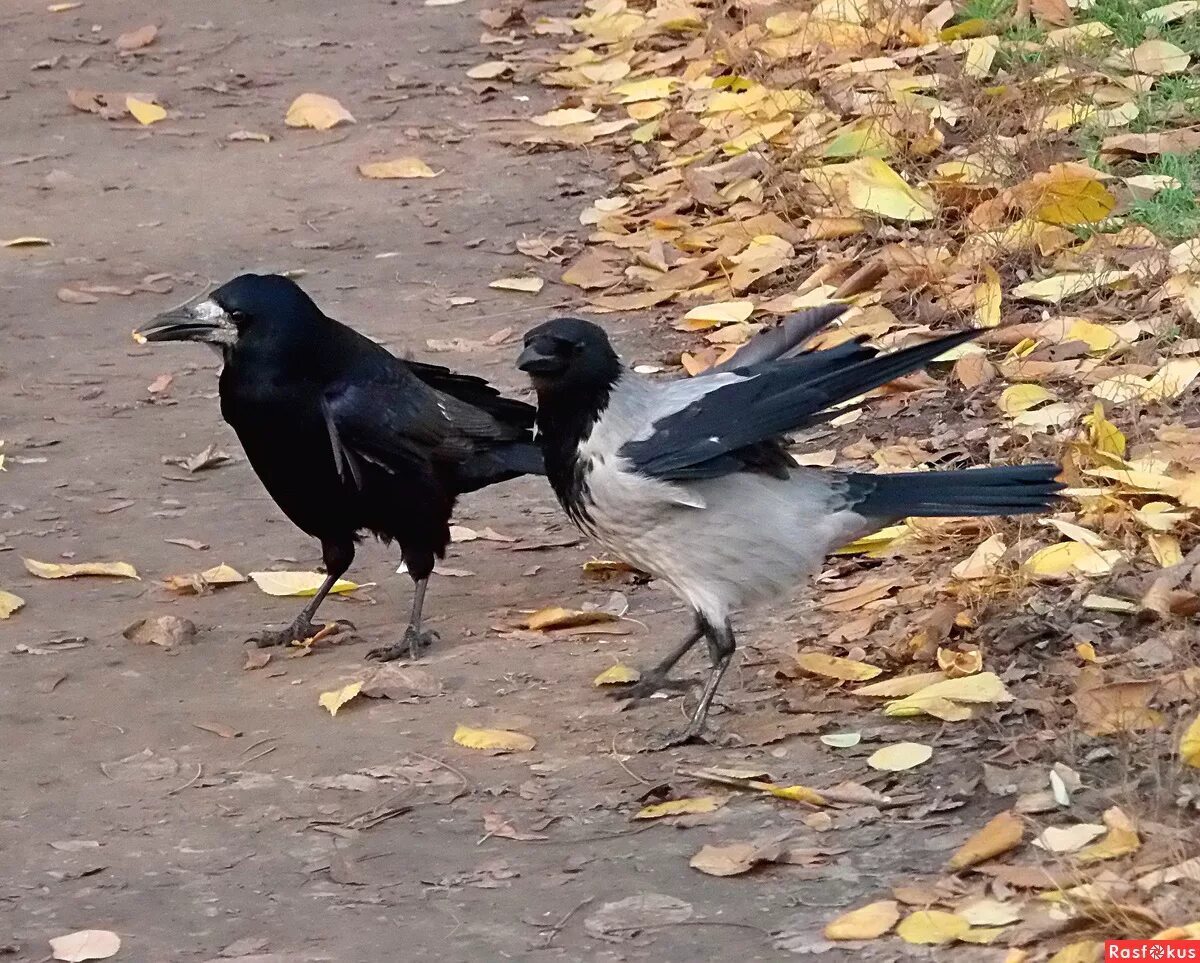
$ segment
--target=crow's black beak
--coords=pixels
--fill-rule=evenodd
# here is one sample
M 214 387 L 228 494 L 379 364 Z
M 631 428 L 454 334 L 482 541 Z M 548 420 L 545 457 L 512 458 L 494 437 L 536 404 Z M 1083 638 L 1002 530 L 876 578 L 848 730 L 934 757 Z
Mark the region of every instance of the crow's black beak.
M 185 304 L 162 313 L 132 331 L 132 338 L 139 344 L 156 341 L 194 341 L 220 343 L 231 340 L 231 335 L 236 336 L 236 328 L 224 310 L 213 301 L 207 299 L 196 303 Z
M 517 361 L 517 367 L 521 370 L 532 375 L 542 375 L 558 373 L 564 370 L 564 363 L 562 358 L 552 351 L 546 351 L 535 342 L 526 344 Z

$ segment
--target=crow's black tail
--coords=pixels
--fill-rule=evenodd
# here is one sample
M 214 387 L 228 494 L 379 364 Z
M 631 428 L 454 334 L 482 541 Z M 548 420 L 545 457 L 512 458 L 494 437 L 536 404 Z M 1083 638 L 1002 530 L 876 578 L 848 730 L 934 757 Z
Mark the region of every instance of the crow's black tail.
M 478 452 L 465 461 L 459 468 L 458 489 L 460 494 L 477 490 L 490 485 L 516 478 L 524 474 L 545 475 L 541 449 L 531 441 L 516 441 L 497 445 Z
M 1064 485 L 1055 480 L 1062 468 L 1053 464 L 1028 465 L 945 471 L 874 474 L 849 473 L 845 476 L 854 511 L 865 517 L 895 519 L 911 516 L 976 516 L 1025 514 L 1043 511 L 1053 506 Z

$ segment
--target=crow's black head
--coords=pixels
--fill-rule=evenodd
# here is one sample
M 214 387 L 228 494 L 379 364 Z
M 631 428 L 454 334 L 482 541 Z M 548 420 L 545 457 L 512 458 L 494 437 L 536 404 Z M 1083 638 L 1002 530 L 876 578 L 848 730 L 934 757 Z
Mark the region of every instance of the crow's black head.
M 535 388 L 539 391 L 602 391 L 611 387 L 620 376 L 621 364 L 603 329 L 591 322 L 574 318 L 559 318 L 542 323 L 525 334 L 523 350 L 517 362 L 519 368 L 529 374 Z
M 315 304 L 295 282 L 283 276 L 243 274 L 222 285 L 206 297 L 164 312 L 133 331 L 137 341 L 197 341 L 212 344 L 227 355 L 248 335 L 286 338 L 291 335 L 300 335 L 308 322 L 323 316 Z

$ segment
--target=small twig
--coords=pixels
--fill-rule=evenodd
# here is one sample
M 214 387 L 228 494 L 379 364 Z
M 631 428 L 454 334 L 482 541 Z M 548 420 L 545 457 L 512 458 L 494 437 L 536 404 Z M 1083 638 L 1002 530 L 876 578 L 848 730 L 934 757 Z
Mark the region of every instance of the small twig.
M 864 292 L 873 287 L 888 274 L 888 269 L 881 259 L 876 259 L 865 264 L 839 285 L 832 296 L 835 299 L 845 299 Z
M 650 822 L 643 826 L 626 831 L 565 839 L 554 839 L 530 840 L 530 842 L 546 844 L 568 844 L 572 845 L 613 839 L 635 835 L 657 827 L 654 822 Z
M 554 940 L 574 915 L 595 900 L 595 896 L 590 896 L 583 900 L 562 917 L 546 934 L 541 945 L 542 949 L 549 948 Z
M 241 765 L 245 766 L 277 749 L 277 746 L 270 746 L 259 753 L 242 761 Z
M 612 757 L 623 770 L 632 778 L 641 784 L 649 786 L 655 785 L 655 783 L 640 776 L 624 763 L 618 756 L 615 746 L 615 733 L 611 745 L 611 753 Z
M 252 751 L 259 746 L 267 742 L 275 741 L 277 737 L 266 737 L 259 740 L 246 747 L 242 750 L 241 755 L 245 755 L 247 753 Z
M 186 783 L 172 790 L 168 791 L 167 796 L 172 796 L 188 788 L 195 783 L 201 778 L 203 768 L 202 763 L 198 763 L 195 775 Z
M 312 144 L 301 146 L 296 148 L 297 151 L 304 151 L 326 147 L 335 145 L 345 141 L 351 135 L 347 132 L 333 139 Z
M 408 753 L 430 762 L 434 763 L 450 772 L 459 778 L 462 782 L 465 789 L 469 792 L 473 792 L 472 783 L 460 770 L 441 760 L 431 756 L 412 750 Z
M 749 930 L 758 933 L 764 938 L 770 938 L 769 931 L 751 924 L 728 921 L 704 920 L 686 920 L 676 922 L 650 925 L 638 928 L 645 930 L 658 930 L 678 926 L 707 926 L 730 927 Z

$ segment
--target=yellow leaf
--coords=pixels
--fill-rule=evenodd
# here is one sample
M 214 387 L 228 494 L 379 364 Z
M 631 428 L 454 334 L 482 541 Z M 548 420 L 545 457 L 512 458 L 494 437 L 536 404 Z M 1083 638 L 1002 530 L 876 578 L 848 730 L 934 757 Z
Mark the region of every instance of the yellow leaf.
M 1190 61 L 1190 54 L 1176 45 L 1160 39 L 1150 39 L 1143 42 L 1129 54 L 1128 61 L 1130 67 L 1139 73 L 1157 76 L 1182 72 L 1188 68 Z
M 8 248 L 45 246 L 52 246 L 53 242 L 49 239 L 42 237 L 26 236 L 22 236 L 0 242 L 0 246 Z
M 961 580 L 972 580 L 992 577 L 996 575 L 1000 561 L 1009 548 L 1000 535 L 996 533 L 979 545 L 969 557 L 951 568 L 951 576 Z
M 1110 216 L 1116 205 L 1116 198 L 1100 181 L 1082 174 L 1066 172 L 1059 172 L 1037 182 L 1040 193 L 1036 204 L 1030 213 L 1040 221 L 1065 227 L 1099 222 Z
M 1103 948 L 1103 944 L 1095 941 L 1084 941 L 1071 944 L 1058 951 L 1047 963 L 1101 963 Z
M 292 127 L 311 128 L 319 130 L 330 129 L 342 123 L 356 123 L 354 117 L 336 99 L 316 93 L 304 93 L 297 97 L 290 106 L 285 117 L 285 125 Z
M 625 684 L 637 682 L 641 676 L 639 671 L 622 663 L 618 662 L 595 677 L 592 684 L 597 687 L 609 685 Z
M 25 558 L 23 562 L 27 571 L 40 578 L 55 579 L 83 576 L 105 576 L 136 579 L 140 578 L 133 566 L 124 562 L 47 563 Z
M 750 787 L 767 793 L 775 797 L 796 802 L 801 802 L 816 806 L 823 806 L 827 805 L 825 798 L 813 790 L 801 785 L 787 786 L 778 786 L 773 784 L 754 781 L 750 783 Z
M 1051 31 L 1045 37 L 1043 43 L 1045 47 L 1057 47 L 1068 48 L 1094 45 L 1096 41 L 1103 40 L 1112 36 L 1112 30 L 1106 24 L 1096 21 L 1088 21 L 1074 25 Z
M 57 13 L 64 12 L 77 9 L 83 6 L 83 2 L 65 2 L 50 4 L 47 8 L 48 12 Z
M 878 676 L 882 670 L 877 667 L 861 662 L 817 652 L 807 652 L 796 656 L 797 663 L 802 670 L 812 674 L 828 677 L 844 681 L 866 681 Z
M 1004 811 L 992 818 L 986 825 L 967 840 L 951 857 L 948 864 L 951 869 L 960 870 L 995 857 L 1020 845 L 1024 834 L 1024 827 L 1020 818 L 1010 811 Z
M 720 302 L 698 306 L 689 310 L 684 316 L 678 327 L 683 330 L 702 330 L 727 324 L 733 324 L 746 321 L 753 313 L 754 302 L 746 300 Z
M 943 672 L 935 672 L 921 673 L 887 680 L 852 690 L 854 695 L 882 698 L 903 698 L 911 695 L 937 682 L 944 681 L 946 677 Z
M 994 58 L 1001 48 L 1000 38 L 995 35 L 990 35 L 965 41 L 967 51 L 963 65 L 963 73 L 967 76 L 977 79 L 981 79 L 990 75 Z
M 1200 12 L 1200 0 L 1175 0 L 1170 3 L 1144 11 L 1142 16 L 1145 21 L 1161 26 Z
M 1094 117 L 1100 109 L 1096 104 L 1067 104 L 1058 106 L 1048 111 L 1042 118 L 1041 129 L 1048 131 L 1061 131 L 1084 123 Z
M 1108 327 L 1082 319 L 1076 319 L 1065 334 L 1065 341 L 1081 341 L 1087 344 L 1090 351 L 1098 353 L 1110 350 L 1119 344 L 1121 340 L 1119 336 Z
M 1080 542 L 1073 541 L 1060 543 L 1041 549 L 1023 563 L 1023 568 L 1035 576 L 1051 578 L 1072 574 L 1101 575 L 1111 572 L 1116 563 L 1125 558 L 1121 551 L 1097 549 Z
M 1200 920 L 1189 924 L 1169 928 L 1154 935 L 1151 939 L 1158 940 L 1200 940 Z M 1198 0 L 1198 9 L 1200 9 L 1200 0 Z
M 1037 281 L 1026 282 L 1013 289 L 1012 293 L 1015 297 L 1055 304 L 1067 299 L 1103 287 L 1112 286 L 1128 279 L 1132 276 L 1130 271 L 1109 270 L 1093 272 L 1067 272 Z
M 932 219 L 936 212 L 936 204 L 931 195 L 912 187 L 883 161 L 874 157 L 862 157 L 845 164 L 827 166 L 822 170 L 841 182 L 845 187 L 847 199 L 855 209 L 897 220 L 920 222 Z
M 906 943 L 918 945 L 943 945 L 957 941 L 970 930 L 970 924 L 964 919 L 952 913 L 934 910 L 914 912 L 904 919 L 897 928 L 896 932 Z
M 1195 768 L 1200 768 L 1200 716 L 1197 716 L 1184 733 L 1181 739 L 1179 750 L 1182 760 L 1188 765 Z
M 1149 379 L 1141 396 L 1147 400 L 1166 400 L 1175 398 L 1182 394 L 1200 374 L 1200 359 L 1190 358 L 1181 358 L 1170 360 Z
M 902 771 L 913 768 L 926 762 L 931 758 L 933 751 L 931 747 L 918 743 L 905 742 L 883 747 L 871 755 L 866 762 L 874 769 L 885 771 Z
M 489 283 L 489 288 L 517 291 L 527 293 L 536 294 L 541 291 L 545 283 L 543 279 L 535 276 L 527 276 L 523 277 L 508 277 L 495 280 Z
M 621 102 L 625 104 L 642 101 L 662 99 L 669 96 L 674 88 L 679 82 L 676 78 L 668 77 L 658 77 L 649 79 L 627 82 L 614 87 L 612 92 L 621 98 Z
M 347 703 L 358 696 L 363 686 L 362 681 L 346 685 L 340 689 L 322 693 L 319 698 L 319 705 L 328 710 L 331 716 L 336 716 L 339 710 Z
M 1144 526 L 1154 531 L 1161 532 L 1169 531 L 1189 517 L 1187 513 L 1175 511 L 1175 506 L 1168 502 L 1154 501 L 1143 505 L 1133 513 L 1135 518 Z
M 643 820 L 653 819 L 688 814 L 698 814 L 714 812 L 725 804 L 725 800 L 712 796 L 703 796 L 678 799 L 645 806 L 632 818 Z
M 887 527 L 876 532 L 858 539 L 836 550 L 833 554 L 843 555 L 867 553 L 879 550 L 888 546 L 904 535 L 911 534 L 913 530 L 906 524 Z
M 912 697 L 887 704 L 883 710 L 884 715 L 893 718 L 907 718 L 923 715 L 928 715 L 950 722 L 958 722 L 973 718 L 974 713 L 971 708 L 941 697 Z
M 1093 548 L 1102 549 L 1107 544 L 1103 538 L 1090 530 L 1078 525 L 1058 519 L 1049 519 L 1049 524 L 1074 541 L 1080 542 Z
M 25 605 L 25 600 L 19 596 L 0 589 L 0 620 L 8 619 Z
M 530 118 L 533 123 L 545 127 L 561 127 L 585 123 L 593 120 L 598 116 L 596 112 L 582 108 L 565 108 L 553 110 Z
M 269 595 L 279 597 L 313 597 L 327 576 L 316 572 L 290 571 L 269 571 L 267 572 L 250 572 L 249 576 L 260 590 Z M 349 593 L 359 588 L 359 584 L 346 580 L 339 579 L 330 591 L 335 594 Z
M 610 612 L 598 610 L 574 610 L 554 606 L 535 611 L 523 621 L 522 627 L 538 631 L 547 631 L 617 621 L 618 617 Z
M 974 294 L 975 306 L 975 320 L 976 326 L 984 328 L 993 328 L 999 326 L 1001 319 L 1002 293 L 998 275 L 994 268 L 988 265 L 984 268 L 985 280 L 976 286 Z
M 458 725 L 453 736 L 454 742 L 467 748 L 492 751 L 502 753 L 531 750 L 536 746 L 536 739 L 515 731 L 495 729 L 481 729 Z
M 1013 417 L 1038 405 L 1050 401 L 1056 400 L 1056 396 L 1040 385 L 1034 384 L 1016 384 L 1008 386 L 1001 394 L 998 403 L 1000 408 L 1007 414 Z
M 1147 536 L 1147 542 L 1156 560 L 1161 567 L 1168 568 L 1182 561 L 1183 555 L 1178 538 L 1170 534 L 1156 533 Z
M 159 105 L 151 102 L 141 100 L 131 96 L 126 96 L 126 107 L 139 123 L 147 126 L 162 120 L 167 116 L 166 110 Z
M 983 897 L 959 908 L 957 913 L 974 926 L 1005 926 L 1021 919 L 1023 909 L 1020 905 Z
M 1102 815 L 1108 831 L 1105 838 L 1077 853 L 1075 861 L 1082 865 L 1118 858 L 1138 850 L 1142 844 L 1134 824 L 1120 808 L 1113 806 Z
M 833 941 L 846 940 L 869 940 L 878 938 L 891 930 L 899 920 L 899 904 L 893 900 L 884 900 L 869 904 L 841 915 L 827 924 L 824 930 L 825 939 Z
M 412 156 L 407 156 L 388 161 L 366 163 L 358 165 L 359 172 L 364 176 L 371 179 L 402 179 L 433 178 L 438 176 L 445 171 L 433 171 L 422 159 Z

